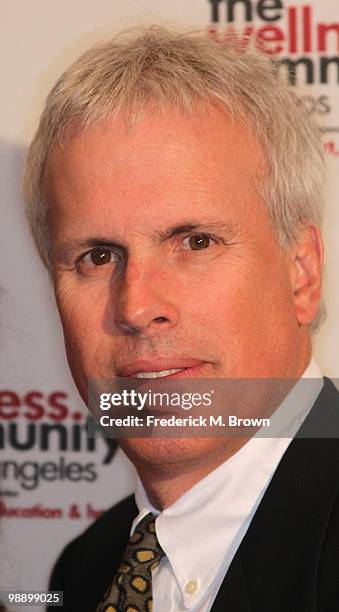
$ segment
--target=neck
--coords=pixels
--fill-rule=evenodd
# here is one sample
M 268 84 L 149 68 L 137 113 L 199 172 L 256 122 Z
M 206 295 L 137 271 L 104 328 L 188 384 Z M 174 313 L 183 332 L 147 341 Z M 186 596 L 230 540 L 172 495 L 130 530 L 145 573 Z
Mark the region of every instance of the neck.
M 235 438 L 225 440 L 222 447 L 209 453 L 208 458 L 208 462 L 200 456 L 194 460 L 178 462 L 168 465 L 136 463 L 134 464 L 150 501 L 155 508 L 163 510 L 171 505 L 197 483 L 227 460 L 245 445 L 250 438 Z

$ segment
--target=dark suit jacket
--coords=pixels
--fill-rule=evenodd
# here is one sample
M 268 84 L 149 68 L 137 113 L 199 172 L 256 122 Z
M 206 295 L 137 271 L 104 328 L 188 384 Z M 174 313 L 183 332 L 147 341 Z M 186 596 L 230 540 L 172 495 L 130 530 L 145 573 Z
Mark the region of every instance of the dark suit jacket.
M 211 612 L 339 612 L 339 393 L 329 380 L 325 378 L 325 385 L 307 418 L 283 457 L 272 479 L 220 588 Z M 68 612 L 93 612 L 116 571 L 128 540 L 131 523 L 137 513 L 133 495 L 112 508 L 65 548 L 53 571 L 50 589 L 64 591 L 64 609 Z

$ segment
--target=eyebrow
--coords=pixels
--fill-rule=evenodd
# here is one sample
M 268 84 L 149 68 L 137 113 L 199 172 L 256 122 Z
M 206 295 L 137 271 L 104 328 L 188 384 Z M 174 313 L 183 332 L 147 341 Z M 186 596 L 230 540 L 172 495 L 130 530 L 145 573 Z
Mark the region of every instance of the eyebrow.
M 174 225 L 163 231 L 156 231 L 151 234 L 153 241 L 160 244 L 176 236 L 195 231 L 204 232 L 222 232 L 228 240 L 235 235 L 235 228 L 233 224 L 210 220 L 205 222 L 189 222 Z M 128 252 L 128 246 L 119 240 L 111 240 L 106 237 L 99 236 L 94 237 L 90 237 L 83 239 L 70 239 L 60 243 L 56 249 L 57 258 L 64 261 L 73 256 L 76 252 L 88 250 L 92 248 L 99 247 L 117 248 L 126 253 Z
M 228 236 L 234 235 L 235 228 L 233 224 L 227 224 L 216 221 L 208 221 L 204 223 L 200 222 L 192 223 L 187 223 L 173 226 L 164 231 L 157 232 L 154 234 L 154 238 L 159 240 L 162 242 L 181 234 L 185 233 L 189 233 L 193 231 L 207 232 L 211 232 L 220 231 Z

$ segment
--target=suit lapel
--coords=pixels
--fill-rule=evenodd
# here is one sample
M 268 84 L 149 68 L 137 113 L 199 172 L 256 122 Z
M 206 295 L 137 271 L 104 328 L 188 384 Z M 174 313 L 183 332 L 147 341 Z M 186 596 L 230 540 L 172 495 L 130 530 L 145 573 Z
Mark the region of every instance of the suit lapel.
M 251 612 L 251 603 L 255 602 L 255 609 L 261 612 L 284 611 L 316 610 L 318 565 L 324 534 L 338 489 L 339 475 L 339 416 L 338 394 L 331 382 L 325 380 L 325 385 L 309 415 L 295 438 L 288 447 L 255 514 L 247 532 L 227 573 L 212 608 L 212 612 L 223 612 L 226 606 L 238 612 Z
M 220 588 L 211 609 L 211 612 L 223 612 L 227 609 L 238 612 L 252 612 L 249 589 L 247 583 L 241 558 L 238 554 L 234 559 Z
M 72 593 L 69 598 L 69 610 L 81 610 L 85 612 L 93 612 L 96 608 L 99 601 L 101 601 L 106 590 L 111 583 L 120 563 L 128 541 L 132 522 L 138 512 L 134 499 L 131 497 L 125 500 L 122 507 L 116 506 L 108 512 L 102 525 L 98 522 L 94 527 L 101 527 L 95 535 L 82 544 L 82 562 L 77 569 L 77 573 L 72 584 Z M 72 601 L 72 595 L 76 595 L 76 601 Z

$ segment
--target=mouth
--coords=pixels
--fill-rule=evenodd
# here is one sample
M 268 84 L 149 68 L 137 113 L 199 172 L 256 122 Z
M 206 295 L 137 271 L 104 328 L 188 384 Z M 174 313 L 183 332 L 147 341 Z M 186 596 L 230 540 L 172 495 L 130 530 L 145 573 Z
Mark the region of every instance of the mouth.
M 117 370 L 117 376 L 122 377 L 141 379 L 177 378 L 190 377 L 196 377 L 200 375 L 208 363 L 201 360 L 193 359 L 174 358 L 170 359 L 159 358 L 153 361 L 149 361 L 141 360 L 131 364 L 122 367 Z
M 139 378 L 146 378 L 151 379 L 167 377 L 182 371 L 186 368 L 180 368 L 174 369 L 176 368 L 172 369 L 159 371 L 141 372 L 134 373 L 134 377 Z

